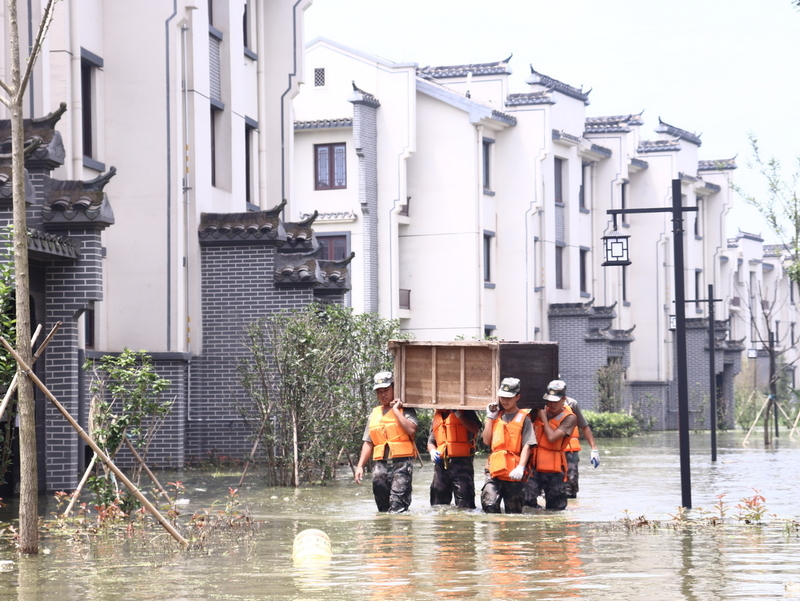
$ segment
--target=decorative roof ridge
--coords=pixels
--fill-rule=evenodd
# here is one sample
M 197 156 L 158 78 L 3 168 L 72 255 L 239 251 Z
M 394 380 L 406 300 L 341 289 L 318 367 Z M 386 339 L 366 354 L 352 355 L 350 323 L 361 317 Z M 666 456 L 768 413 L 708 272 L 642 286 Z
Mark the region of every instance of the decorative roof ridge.
M 634 157 L 630 159 L 631 164 L 641 169 L 645 169 L 649 168 L 649 164 L 647 161 L 640 159 Z
M 52 256 L 52 255 L 69 258 L 77 260 L 81 258 L 81 253 L 74 240 L 67 237 L 34 229 L 28 229 L 28 249 L 32 252 L 40 252 Z
M 598 124 L 605 123 L 609 124 L 616 123 L 614 124 L 623 123 L 635 126 L 642 125 L 643 123 L 642 115 L 644 111 L 643 109 L 639 114 L 616 115 L 606 116 L 586 117 L 585 120 L 588 123 Z
M 589 103 L 589 95 L 592 90 L 584 92 L 582 87 L 576 88 L 556 79 L 536 71 L 531 63 L 530 67 L 531 75 L 525 82 L 532 85 L 541 85 L 552 89 L 570 97 L 583 101 L 587 106 Z
M 353 94 L 348 97 L 348 101 L 354 104 L 362 104 L 374 108 L 379 108 L 380 103 L 376 96 L 357 87 L 354 80 L 353 82 L 352 80 Z
M 513 56 L 513 52 L 507 59 L 500 61 L 485 63 L 464 64 L 460 65 L 428 66 L 417 68 L 417 74 L 438 79 L 467 77 L 466 76 L 471 73 L 473 77 L 479 77 L 487 75 L 507 74 L 511 74 L 508 64 Z
M 637 152 L 642 153 L 646 153 L 670 151 L 680 151 L 681 149 L 680 140 L 676 138 L 672 140 L 641 140 L 637 149 Z
M 265 239 L 275 241 L 281 244 L 285 241 L 285 232 L 279 216 L 288 201 L 284 199 L 280 204 L 270 210 L 232 213 L 201 213 L 200 223 L 198 227 L 198 234 L 201 239 L 226 241 L 231 242 L 235 241 L 260 240 Z
M 584 138 L 568 133 L 563 130 L 552 129 L 551 135 L 553 140 L 562 140 L 569 143 L 576 145 L 580 144 Z
M 352 127 L 353 125 L 353 119 L 349 117 L 341 117 L 343 118 L 324 119 L 301 121 L 294 121 L 294 130 L 315 129 L 335 128 Z
M 552 88 L 547 90 L 523 93 L 513 93 L 508 95 L 506 101 L 506 106 L 518 106 L 540 104 L 554 104 L 555 102 L 551 96 Z
M 91 221 L 109 224 L 114 223 L 113 213 L 108 203 L 104 188 L 117 171 L 112 165 L 107 172 L 91 180 L 84 181 L 78 180 L 58 180 L 45 175 L 42 180 L 42 207 L 41 211 L 43 220 L 55 223 L 66 221 L 73 222 L 81 214 Z
M 738 155 L 736 155 L 729 159 L 705 160 L 698 160 L 698 171 L 716 171 L 731 170 L 738 169 L 735 160 Z
M 665 122 L 659 117 L 659 124 L 654 130 L 658 133 L 666 133 L 677 137 L 701 147 L 702 142 L 700 138 L 701 134 L 696 134 L 669 124 Z

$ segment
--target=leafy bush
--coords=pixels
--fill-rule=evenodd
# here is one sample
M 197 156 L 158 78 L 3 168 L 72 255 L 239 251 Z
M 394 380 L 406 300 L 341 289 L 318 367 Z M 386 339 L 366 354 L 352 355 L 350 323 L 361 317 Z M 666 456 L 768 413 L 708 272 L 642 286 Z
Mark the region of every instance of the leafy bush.
M 600 413 L 584 410 L 583 415 L 591 427 L 593 435 L 597 438 L 617 438 L 630 437 L 640 432 L 639 425 L 634 417 L 626 413 L 612 413 L 606 412 Z
M 356 314 L 351 309 L 336 305 L 312 304 L 302 309 L 278 313 L 248 324 L 245 329 L 243 343 L 249 352 L 237 367 L 241 383 L 252 403 L 238 407 L 257 439 L 265 464 L 265 480 L 269 485 L 284 486 L 327 481 L 334 478 L 337 464 L 352 451 L 359 452 L 366 419 L 376 402 L 371 380 L 376 372 L 393 368 L 393 360 L 387 349 L 388 340 L 401 337 L 398 320 L 386 320 L 375 314 Z

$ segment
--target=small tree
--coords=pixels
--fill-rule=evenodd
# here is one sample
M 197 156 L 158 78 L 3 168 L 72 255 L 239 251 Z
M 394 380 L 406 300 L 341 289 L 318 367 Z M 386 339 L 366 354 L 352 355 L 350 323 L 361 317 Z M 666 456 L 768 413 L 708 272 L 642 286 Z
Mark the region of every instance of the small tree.
M 93 373 L 90 389 L 92 396 L 89 419 L 90 425 L 90 434 L 99 447 L 113 460 L 122 447 L 127 437 L 133 440 L 132 444 L 140 449 L 140 455 L 144 457 L 155 433 L 172 408 L 173 400 L 162 400 L 162 394 L 170 387 L 170 381 L 156 374 L 149 355 L 143 351 L 132 351 L 126 348 L 118 356 L 106 355 L 96 362 L 89 359 L 83 367 Z M 104 474 L 90 480 L 90 486 L 95 493 L 99 504 L 105 505 L 118 500 L 118 488 L 110 470 L 104 465 Z M 138 478 L 141 468 L 137 465 L 136 472 Z
M 800 195 L 797 190 L 800 179 L 800 156 L 795 158 L 794 170 L 786 177 L 781 162 L 774 157 L 767 159 L 762 154 L 756 137 L 751 134 L 749 139 L 753 156 L 748 166 L 757 170 L 765 180 L 767 192 L 765 196 L 753 196 L 739 186 L 732 184 L 732 188 L 749 204 L 756 208 L 765 219 L 771 230 L 777 237 L 785 252 L 784 266 L 790 279 L 800 285 Z
M 8 38 L 11 77 L 9 81 L 0 79 L 0 102 L 7 107 L 10 113 L 12 140 L 11 158 L 14 235 L 13 239 L 18 338 L 16 343 L 18 354 L 29 366 L 32 362 L 31 333 L 29 299 L 30 291 L 25 193 L 24 152 L 24 124 L 23 101 L 34 66 L 40 53 L 53 16 L 56 0 L 48 0 L 43 10 L 42 17 L 24 69 L 20 53 L 19 25 L 16 0 L 7 0 Z M 36 455 L 36 432 L 33 384 L 20 368 L 17 396 L 20 425 L 20 463 L 21 469 L 19 519 L 19 548 L 22 553 L 38 554 L 38 471 Z
M 254 407 L 241 407 L 259 441 L 266 463 L 267 482 L 271 485 L 298 485 L 302 482 L 323 482 L 333 477 L 341 454 L 357 445 L 368 409 L 374 403 L 370 383 L 375 372 L 392 367 L 387 347 L 388 339 L 399 337 L 399 324 L 372 314 L 357 315 L 349 309 L 335 305 L 312 304 L 301 310 L 279 313 L 252 323 L 246 327 L 244 343 L 250 353 L 238 366 L 241 382 Z
M 598 408 L 600 412 L 619 412 L 622 406 L 622 387 L 625 369 L 621 362 L 616 358 L 610 358 L 608 364 L 597 370 L 597 378 Z

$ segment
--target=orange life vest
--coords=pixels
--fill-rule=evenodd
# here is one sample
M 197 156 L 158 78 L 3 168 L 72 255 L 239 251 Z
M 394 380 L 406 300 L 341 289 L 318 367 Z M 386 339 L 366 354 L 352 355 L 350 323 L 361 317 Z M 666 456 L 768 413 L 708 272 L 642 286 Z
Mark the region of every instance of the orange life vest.
M 581 447 L 579 438 L 580 432 L 577 425 L 577 423 L 570 438 L 569 445 L 565 452 L 579 452 L 581 449 Z M 571 404 L 567 403 L 565 405 L 571 408 Z M 571 399 L 568 398 L 568 400 L 573 400 Z
M 408 434 L 403 430 L 392 410 L 383 413 L 382 405 L 374 408 L 370 416 L 369 425 L 369 434 L 374 446 L 372 460 L 383 460 L 386 444 L 389 448 L 388 458 L 415 457 L 415 446 Z
M 573 430 L 572 434 L 569 438 L 569 443 L 566 449 L 566 452 L 579 452 L 581 449 L 579 438 L 579 430 L 576 424 L 576 426 Z
M 522 436 L 524 423 L 530 413 L 530 409 L 520 409 L 511 421 L 507 423 L 501 419 L 502 412 L 494 421 L 492 435 L 492 452 L 489 458 L 490 477 L 509 481 L 508 474 L 519 464 L 522 447 Z
M 544 431 L 544 426 L 538 416 L 534 422 L 537 441 L 537 446 L 534 450 L 532 464 L 537 472 L 556 473 L 564 473 L 566 479 L 567 467 L 565 452 L 570 443 L 571 436 L 565 436 L 553 443 L 549 442 Z M 564 418 L 575 413 L 565 404 L 561 413 L 554 417 L 549 419 L 549 424 L 553 430 L 557 429 Z
M 443 419 L 440 411 L 436 411 L 433 418 L 432 429 L 437 447 L 437 449 L 441 454 L 445 454 L 449 457 L 467 457 L 473 455 L 475 450 L 474 436 L 470 436 L 470 434 L 459 418 L 455 416 L 455 412 L 451 411 L 447 417 Z

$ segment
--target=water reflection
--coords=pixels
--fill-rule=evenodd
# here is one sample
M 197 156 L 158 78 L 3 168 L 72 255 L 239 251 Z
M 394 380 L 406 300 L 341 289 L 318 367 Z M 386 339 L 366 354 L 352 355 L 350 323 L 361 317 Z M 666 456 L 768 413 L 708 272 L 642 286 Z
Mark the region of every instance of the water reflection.
M 415 472 L 414 502 L 408 515 L 396 516 L 377 514 L 368 488 L 355 486 L 347 474 L 330 486 L 299 489 L 263 489 L 255 480 L 241 490 L 242 500 L 263 523 L 252 543 L 236 539 L 218 541 L 209 552 L 174 553 L 169 544 L 130 543 L 116 556 L 117 544 L 68 540 L 49 536 L 42 544 L 53 552 L 34 558 L 19 558 L 11 547 L 0 548 L 0 563 L 11 571 L 0 571 L 0 598 L 30 601 L 48 598 L 99 600 L 127 598 L 193 600 L 298 599 L 320 600 L 525 599 L 589 598 L 597 601 L 743 599 L 784 599 L 792 583 L 800 580 L 800 540 L 796 527 L 735 525 L 735 505 L 755 488 L 763 491 L 770 513 L 797 520 L 796 492 L 800 486 L 800 443 L 785 438 L 779 451 L 741 447 L 741 435 L 721 434 L 718 463 L 712 466 L 703 437 L 692 439 L 693 498 L 710 515 L 719 494 L 727 494 L 728 525 L 707 528 L 694 524 L 625 530 L 616 522 L 626 514 L 667 521 L 681 500 L 676 435 L 668 433 L 623 441 L 601 441 L 605 452 L 601 468 L 582 470 L 580 496 L 563 512 L 529 511 L 521 515 L 493 515 L 428 505 L 426 493 L 432 475 L 429 466 Z M 238 482 L 239 473 L 188 473 L 173 475 L 185 483 L 189 510 L 207 507 Z M 294 562 L 291 547 L 298 533 L 313 527 L 328 533 L 334 554 L 330 561 Z

